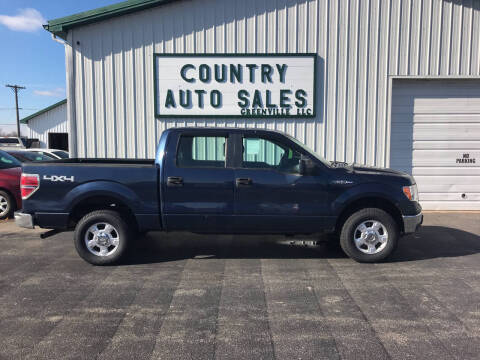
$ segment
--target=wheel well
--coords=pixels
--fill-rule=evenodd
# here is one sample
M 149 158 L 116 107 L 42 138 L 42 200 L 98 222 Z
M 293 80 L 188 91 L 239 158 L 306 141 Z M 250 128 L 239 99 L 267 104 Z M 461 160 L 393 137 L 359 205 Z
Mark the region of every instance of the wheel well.
M 402 233 L 404 231 L 403 226 L 403 221 L 402 216 L 400 211 L 394 204 L 387 200 L 383 198 L 371 197 L 361 198 L 354 201 L 346 206 L 339 216 L 336 223 L 335 230 L 336 233 L 340 233 L 341 228 L 348 217 L 357 211 L 366 208 L 378 208 L 383 210 L 393 217 L 399 228 Z
M 83 200 L 77 204 L 75 206 L 70 213 L 69 220 L 69 228 L 75 227 L 78 222 L 82 217 L 91 212 L 99 210 L 110 210 L 118 212 L 129 224 L 135 226 L 135 228 L 139 228 L 134 214 L 132 210 L 124 203 L 116 198 L 108 196 L 96 196 L 89 198 Z

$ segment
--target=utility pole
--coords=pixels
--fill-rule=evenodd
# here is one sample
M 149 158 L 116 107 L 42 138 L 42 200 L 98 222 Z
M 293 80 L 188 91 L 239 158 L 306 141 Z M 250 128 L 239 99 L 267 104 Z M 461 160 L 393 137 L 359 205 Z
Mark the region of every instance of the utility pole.
M 15 95 L 16 114 L 17 124 L 17 136 L 19 137 L 21 136 L 20 131 L 20 120 L 19 115 L 18 96 L 18 91 L 21 90 L 25 89 L 25 87 L 17 85 L 7 85 L 5 86 L 11 88 Z

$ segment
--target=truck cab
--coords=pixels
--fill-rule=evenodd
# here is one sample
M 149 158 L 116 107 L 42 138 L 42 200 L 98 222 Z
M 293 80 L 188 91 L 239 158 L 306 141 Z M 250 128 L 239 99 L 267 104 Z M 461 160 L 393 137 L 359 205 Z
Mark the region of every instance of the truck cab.
M 171 230 L 192 230 L 192 225 L 198 232 L 208 232 L 214 229 L 237 233 L 313 233 L 334 225 L 333 216 L 329 211 L 328 186 L 328 165 L 310 155 L 307 151 L 283 134 L 269 131 L 247 131 L 243 132 L 227 130 L 207 129 L 201 132 L 194 130 L 171 131 L 162 164 L 163 171 L 162 192 L 164 221 Z

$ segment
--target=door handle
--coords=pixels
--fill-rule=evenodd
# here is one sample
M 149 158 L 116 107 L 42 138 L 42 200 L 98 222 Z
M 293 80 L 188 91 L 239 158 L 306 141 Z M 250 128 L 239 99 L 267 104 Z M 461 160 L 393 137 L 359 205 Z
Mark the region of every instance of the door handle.
M 252 185 L 252 179 L 248 178 L 237 178 L 236 181 L 236 186 L 248 186 Z
M 181 177 L 172 176 L 167 178 L 167 186 L 183 186 L 183 178 Z

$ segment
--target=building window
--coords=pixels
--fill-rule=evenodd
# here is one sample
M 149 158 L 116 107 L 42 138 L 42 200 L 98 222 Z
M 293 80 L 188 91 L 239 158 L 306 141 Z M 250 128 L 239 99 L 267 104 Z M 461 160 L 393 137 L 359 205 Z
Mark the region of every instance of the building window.
M 48 147 L 51 149 L 55 149 L 68 151 L 68 134 L 66 133 L 48 133 Z

